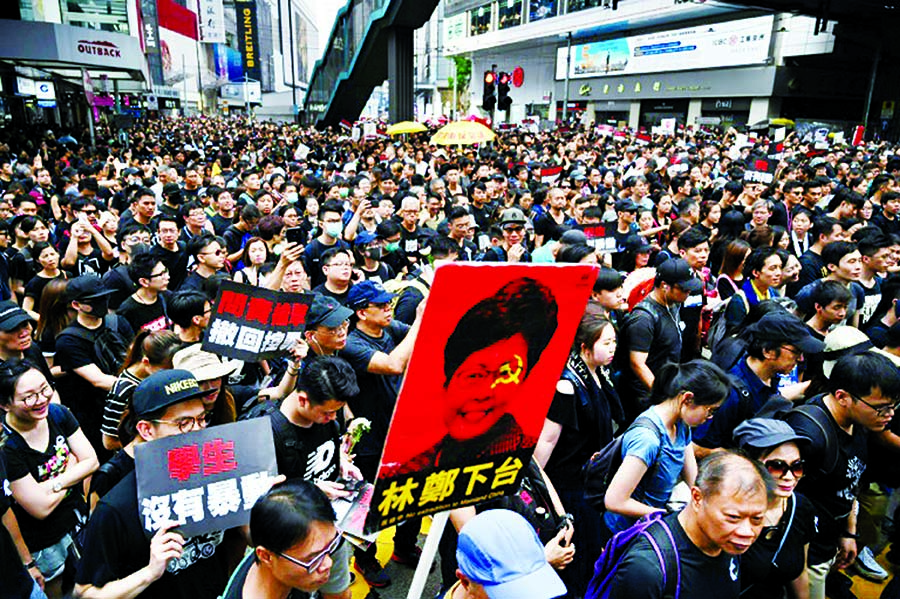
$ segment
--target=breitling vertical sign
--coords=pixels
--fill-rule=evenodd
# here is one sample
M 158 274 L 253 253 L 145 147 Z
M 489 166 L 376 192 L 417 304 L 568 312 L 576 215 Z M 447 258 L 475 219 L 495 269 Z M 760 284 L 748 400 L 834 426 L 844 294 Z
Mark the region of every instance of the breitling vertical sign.
M 257 81 L 261 80 L 260 61 L 260 51 L 257 21 L 257 12 L 256 0 L 235 0 L 237 16 L 238 41 L 245 76 Z

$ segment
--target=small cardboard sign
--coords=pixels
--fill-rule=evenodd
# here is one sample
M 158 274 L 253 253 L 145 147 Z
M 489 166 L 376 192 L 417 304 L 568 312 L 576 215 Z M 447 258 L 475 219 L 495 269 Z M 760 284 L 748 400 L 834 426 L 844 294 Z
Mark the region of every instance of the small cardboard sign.
M 268 418 L 257 418 L 172 436 L 135 446 L 135 459 L 139 510 L 143 528 L 148 538 L 167 521 L 178 522 L 176 530 L 187 538 L 248 524 L 251 509 L 258 498 L 267 492 L 277 474 L 273 435 Z
M 274 358 L 282 355 L 292 347 L 297 340 L 302 338 L 305 319 L 314 296 L 310 294 L 299 294 L 273 291 L 225 280 L 220 286 L 213 310 L 213 318 L 204 333 L 202 349 L 224 357 L 250 362 Z
M 587 245 L 593 247 L 597 252 L 604 253 L 613 253 L 617 250 L 616 241 L 614 236 L 617 226 L 615 222 L 584 225 L 579 225 L 578 228 L 583 231 L 587 240 Z

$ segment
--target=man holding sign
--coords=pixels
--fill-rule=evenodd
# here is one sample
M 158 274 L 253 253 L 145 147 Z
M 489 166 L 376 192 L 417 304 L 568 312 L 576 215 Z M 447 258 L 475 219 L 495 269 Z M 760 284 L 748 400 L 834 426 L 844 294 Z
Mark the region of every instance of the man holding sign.
M 130 598 L 135 596 L 194 599 L 217 596 L 225 587 L 229 574 L 222 545 L 224 532 L 215 532 L 186 539 L 171 530 L 177 523 L 169 521 L 162 524 L 149 541 L 145 534 L 138 498 L 136 473 L 132 471 L 98 503 L 87 527 L 83 555 L 76 576 L 76 595 L 85 598 Z M 143 381 L 134 392 L 132 408 L 137 418 L 137 432 L 145 442 L 171 437 L 207 427 L 208 415 L 202 399 L 205 392 L 190 372 L 183 370 L 166 370 L 154 374 Z

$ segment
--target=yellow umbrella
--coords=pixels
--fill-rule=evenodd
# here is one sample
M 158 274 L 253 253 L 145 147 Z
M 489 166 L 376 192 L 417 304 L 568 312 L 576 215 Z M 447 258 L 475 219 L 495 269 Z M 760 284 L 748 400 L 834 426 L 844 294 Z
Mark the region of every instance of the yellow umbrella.
M 440 129 L 431 139 L 431 144 L 438 145 L 468 145 L 492 141 L 495 137 L 495 133 L 489 128 L 475 121 L 457 121 L 449 124 Z
M 386 128 L 386 133 L 391 136 L 410 133 L 416 133 L 426 131 L 427 127 L 421 123 L 410 121 L 401 121 Z

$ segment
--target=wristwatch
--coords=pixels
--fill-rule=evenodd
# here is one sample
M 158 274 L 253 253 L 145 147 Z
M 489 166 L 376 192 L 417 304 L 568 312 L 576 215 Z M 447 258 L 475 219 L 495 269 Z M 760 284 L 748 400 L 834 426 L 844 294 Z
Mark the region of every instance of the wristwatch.
M 857 540 L 859 539 L 859 535 L 855 533 L 851 533 L 847 531 L 844 531 L 840 536 L 843 538 L 848 538 L 852 539 Z
M 52 487 L 52 491 L 56 493 L 58 493 L 62 492 L 63 488 L 60 482 L 55 482 Z

